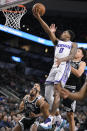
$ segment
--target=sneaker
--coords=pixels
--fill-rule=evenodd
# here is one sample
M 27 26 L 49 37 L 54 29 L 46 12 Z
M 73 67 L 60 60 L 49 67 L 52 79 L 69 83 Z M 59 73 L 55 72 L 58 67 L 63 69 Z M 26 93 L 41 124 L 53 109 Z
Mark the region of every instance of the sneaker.
M 56 122 L 56 127 L 54 131 L 60 131 L 62 127 L 63 128 L 66 124 L 66 120 L 63 120 L 61 123 L 61 124 L 58 122 Z
M 41 123 L 40 126 L 45 129 L 52 129 L 52 125 L 54 124 L 53 121 L 53 119 L 54 121 L 53 116 L 49 116 L 45 121 L 46 122 Z
M 54 116 L 55 125 L 57 123 L 57 121 L 60 125 L 63 120 L 61 117 L 61 115 L 56 115 L 58 116 Z

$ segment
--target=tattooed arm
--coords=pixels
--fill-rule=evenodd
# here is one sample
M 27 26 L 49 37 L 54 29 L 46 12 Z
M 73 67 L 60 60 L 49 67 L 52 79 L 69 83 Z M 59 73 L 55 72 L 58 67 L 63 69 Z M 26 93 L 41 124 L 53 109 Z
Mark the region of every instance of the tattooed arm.
M 76 43 L 72 43 L 72 48 L 69 56 L 62 58 L 61 57 L 61 62 L 66 61 L 72 60 L 74 57 L 77 51 L 77 44 Z
M 62 62 L 68 61 L 73 59 L 77 51 L 77 44 L 76 43 L 72 43 L 72 48 L 69 56 L 62 58 L 58 59 L 57 57 L 56 60 L 57 65 L 58 65 Z

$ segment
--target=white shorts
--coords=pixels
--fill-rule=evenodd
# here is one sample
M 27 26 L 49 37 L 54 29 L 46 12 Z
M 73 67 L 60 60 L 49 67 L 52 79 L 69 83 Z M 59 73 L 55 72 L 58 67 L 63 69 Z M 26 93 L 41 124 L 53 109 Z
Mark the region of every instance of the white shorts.
M 71 67 L 70 62 L 64 62 L 60 64 L 59 67 L 53 67 L 50 72 L 48 78 L 46 80 L 45 84 L 56 84 L 61 83 L 62 87 L 64 87 L 69 76 L 71 71 Z

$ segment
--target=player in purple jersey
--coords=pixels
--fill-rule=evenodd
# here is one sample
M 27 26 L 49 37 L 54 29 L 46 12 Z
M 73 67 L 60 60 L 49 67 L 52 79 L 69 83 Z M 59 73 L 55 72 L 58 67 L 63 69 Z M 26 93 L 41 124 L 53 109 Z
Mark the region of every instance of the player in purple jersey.
M 50 108 L 52 112 L 52 115 L 56 115 L 55 114 L 57 110 L 60 97 L 60 92 L 62 87 L 64 87 L 67 80 L 70 74 L 71 68 L 70 63 L 69 61 L 73 59 L 76 53 L 77 49 L 77 44 L 72 42 L 71 40 L 73 40 L 74 34 L 71 30 L 69 30 L 65 31 L 61 34 L 60 39 L 56 37 L 54 33 L 51 31 L 49 27 L 43 20 L 40 16 L 39 12 L 39 8 L 38 10 L 37 8 L 33 10 L 33 13 L 35 17 L 40 23 L 42 27 L 49 36 L 55 46 L 55 48 L 54 63 L 48 77 L 46 80 L 45 85 L 46 83 L 45 92 L 45 96 L 47 100 L 50 105 Z M 50 127 L 50 124 L 51 126 L 53 120 L 53 116 L 51 120 L 51 116 L 48 121 L 44 123 L 43 122 L 41 126 L 45 128 Z

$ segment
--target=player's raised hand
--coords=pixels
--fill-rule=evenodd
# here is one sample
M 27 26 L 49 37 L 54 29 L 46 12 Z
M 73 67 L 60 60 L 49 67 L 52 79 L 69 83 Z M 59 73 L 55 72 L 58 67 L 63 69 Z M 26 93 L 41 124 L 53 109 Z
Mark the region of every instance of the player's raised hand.
M 54 25 L 56 24 L 51 24 L 50 27 L 51 32 L 55 33 L 57 29 L 58 28 Z
M 63 97 L 65 99 L 69 97 L 70 95 L 70 91 L 64 88 L 62 88 L 60 92 L 62 98 Z
M 40 12 L 38 8 L 33 8 L 32 10 L 33 14 L 37 20 L 40 16 L 40 13 L 38 12 Z

